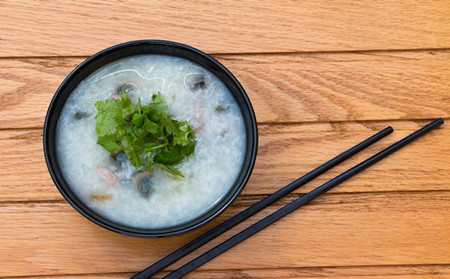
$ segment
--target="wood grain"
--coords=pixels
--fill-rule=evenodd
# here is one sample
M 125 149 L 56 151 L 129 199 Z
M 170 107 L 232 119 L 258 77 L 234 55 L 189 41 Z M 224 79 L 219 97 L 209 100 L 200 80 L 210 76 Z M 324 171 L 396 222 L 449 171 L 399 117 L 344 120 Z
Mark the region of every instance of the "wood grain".
M 262 123 L 290 123 L 324 121 L 386 120 L 409 119 L 426 119 L 450 116 L 450 51 L 422 52 L 404 52 L 390 53 L 383 52 L 318 54 L 264 55 L 220 55 L 216 57 L 236 75 L 246 90 L 254 107 L 258 121 Z M 52 97 L 59 85 L 75 66 L 83 60 L 79 58 L 60 58 L 42 59 L 12 59 L 0 60 L 0 129 L 15 128 L 43 127 L 46 112 Z
M 381 141 L 296 191 L 306 193 L 356 164 L 423 126 L 430 121 L 399 121 L 397 122 L 323 123 L 296 125 L 261 125 L 257 160 L 252 176 L 243 193 L 245 195 L 263 195 L 272 193 L 375 133 L 391 124 L 396 131 Z M 442 127 L 367 170 L 336 188 L 332 192 L 364 192 L 450 190 L 450 163 L 450 127 L 445 123 Z M 46 168 L 42 146 L 42 130 L 5 130 L 0 132 L 0 201 L 63 200 L 61 196 L 54 185 Z
M 441 214 L 450 210 L 450 191 L 439 192 L 374 194 L 326 194 L 315 203 L 302 208 L 203 266 L 198 270 L 259 269 L 270 269 L 285 268 L 293 270 L 306 267 L 363 266 L 384 265 L 423 265 L 449 262 L 450 234 L 449 214 Z M 0 203 L 0 219 L 9 221 L 0 223 L 0 254 L 5 255 L 0 263 L 0 276 L 14 275 L 18 276 L 39 275 L 90 274 L 112 272 L 134 272 L 140 270 L 199 234 L 210 226 L 179 236 L 161 239 L 141 239 L 124 236 L 110 232 L 93 224 L 82 217 L 65 203 Z M 212 223 L 218 222 L 242 209 L 234 206 Z M 435 266 L 438 273 L 441 269 L 448 274 L 448 267 Z M 246 222 L 229 233 L 235 233 L 250 222 Z M 266 211 L 274 211 L 279 206 L 273 206 Z M 253 222 L 262 216 L 258 215 L 249 221 Z M 221 236 L 214 244 L 224 240 Z M 263 270 L 254 271 L 261 274 Z
M 172 270 L 253 223 L 438 117 L 444 117 L 447 124 L 373 166 L 188 275 L 186 278 L 234 278 L 435 279 L 450 278 L 450 77 L 450 2 L 445 0 L 315 1 L 249 0 L 241 1 L 195 0 L 191 1 L 3 0 L 0 4 L 2 19 L 0 25 L 0 278 L 58 279 L 127 278 L 204 232 L 388 125 L 394 126 L 395 132 L 371 147 L 282 199 L 168 269 Z M 159 39 L 176 41 L 190 45 L 212 55 L 234 73 L 249 95 L 256 113 L 259 127 L 259 151 L 254 171 L 245 189 L 229 209 L 206 226 L 180 236 L 158 239 L 142 239 L 123 236 L 103 229 L 81 216 L 60 195 L 48 174 L 42 148 L 42 129 L 47 108 L 57 87 L 77 65 L 94 53 L 118 43 L 141 39 Z
M 232 279 L 249 278 L 283 278 L 287 279 L 302 278 L 318 278 L 341 279 L 375 279 L 386 278 L 386 275 L 394 279 L 413 279 L 434 278 L 445 279 L 450 278 L 450 266 L 446 265 L 406 265 L 404 266 L 379 266 L 335 267 L 278 268 L 274 269 L 235 269 L 194 271 L 185 277 L 186 279 L 199 278 L 219 279 L 228 278 Z M 109 273 L 107 274 L 87 274 L 42 276 L 22 277 L 20 278 L 57 279 L 64 279 L 75 278 L 79 279 L 100 278 L 129 278 L 136 273 Z M 164 271 L 151 278 L 162 278 L 170 272 Z
M 162 39 L 182 42 L 212 53 L 228 53 L 314 51 L 393 49 L 446 48 L 450 46 L 450 27 L 447 16 L 450 12 L 450 4 L 446 1 L 419 0 L 399 1 L 390 0 L 376 1 L 311 1 L 241 1 L 237 2 L 221 1 L 117 1 L 113 3 L 102 1 L 15 1 L 0 1 L 0 8 L 4 15 L 0 31 L 0 56 L 6 57 L 29 56 L 58 56 L 91 55 L 105 48 L 122 42 L 139 39 Z

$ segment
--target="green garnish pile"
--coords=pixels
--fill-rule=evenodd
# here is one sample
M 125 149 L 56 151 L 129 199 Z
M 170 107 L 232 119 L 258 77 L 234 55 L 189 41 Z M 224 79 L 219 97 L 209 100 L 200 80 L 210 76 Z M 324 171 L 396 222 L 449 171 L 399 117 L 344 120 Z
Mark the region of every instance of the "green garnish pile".
M 122 90 L 122 98 L 115 100 L 98 101 L 95 105 L 98 111 L 96 118 L 96 130 L 98 135 L 98 139 L 97 143 L 101 145 L 112 154 L 116 154 L 122 150 L 134 166 L 138 169 L 144 166 L 148 167 L 150 173 L 154 165 L 174 175 L 183 177 L 182 173 L 174 166 L 194 152 L 196 143 L 196 138 L 193 131 L 186 121 L 179 121 L 175 120 L 170 117 L 167 104 L 163 96 L 159 93 L 152 96 L 153 102 L 146 106 L 141 105 L 140 98 L 135 106 L 130 99 L 128 93 Z

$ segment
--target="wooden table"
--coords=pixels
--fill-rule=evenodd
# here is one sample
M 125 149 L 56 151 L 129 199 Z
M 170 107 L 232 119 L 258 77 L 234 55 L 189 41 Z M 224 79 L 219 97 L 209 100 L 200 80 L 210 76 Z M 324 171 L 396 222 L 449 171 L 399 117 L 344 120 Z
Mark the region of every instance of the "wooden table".
M 207 246 L 209 248 L 436 118 L 442 117 L 448 122 L 450 115 L 450 2 L 425 0 L 409 1 L 222 1 L 54 1 L 2 0 L 0 4 L 2 17 L 0 25 L 0 277 L 63 278 L 127 278 L 216 225 L 388 125 L 394 126 L 395 132 L 370 148 L 303 187 Z M 42 150 L 42 131 L 45 114 L 52 96 L 66 75 L 87 57 L 111 45 L 138 39 L 163 39 L 185 43 L 211 54 L 234 73 L 247 91 L 255 109 L 259 125 L 259 151 L 253 175 L 242 194 L 226 212 L 207 226 L 183 235 L 160 239 L 142 239 L 120 235 L 101 228 L 80 215 L 60 195 L 48 174 Z M 187 276 L 193 278 L 450 278 L 450 122 L 441 127 L 247 240 Z M 189 259 L 168 268 L 172 270 Z

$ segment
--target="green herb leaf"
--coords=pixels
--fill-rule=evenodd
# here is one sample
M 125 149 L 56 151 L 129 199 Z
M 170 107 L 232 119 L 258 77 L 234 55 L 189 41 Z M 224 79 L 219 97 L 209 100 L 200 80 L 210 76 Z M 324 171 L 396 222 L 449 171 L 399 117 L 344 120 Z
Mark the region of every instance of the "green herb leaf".
M 99 137 L 97 143 L 101 145 L 107 150 L 111 153 L 115 153 L 116 150 L 120 148 L 120 146 L 117 142 L 117 136 L 115 135 L 109 135 L 107 136 Z
M 175 176 L 182 177 L 184 177 L 182 173 L 175 167 L 174 166 L 161 164 L 155 163 L 154 166 L 158 167 L 163 170 Z
M 163 96 L 159 93 L 152 96 L 153 102 L 143 108 L 139 99 L 136 105 L 132 103 L 127 92 L 122 90 L 122 99 L 114 100 L 99 101 L 95 105 L 98 111 L 96 118 L 96 129 L 98 136 L 98 143 L 111 153 L 115 153 L 118 150 L 122 150 L 134 166 L 138 169 L 146 165 L 150 172 L 153 165 L 173 175 L 183 177 L 182 173 L 174 166 L 193 153 L 195 149 L 196 139 L 194 132 L 186 121 L 177 121 L 171 118 L 166 101 Z
M 186 121 L 183 121 L 178 123 L 178 128 L 174 135 L 174 139 L 173 137 L 174 144 L 178 144 L 184 146 L 190 145 L 192 137 L 194 139 L 195 139 L 195 135 L 193 131 Z
M 99 137 L 115 134 L 117 132 L 117 128 L 121 125 L 120 120 L 122 114 L 120 108 L 116 104 L 114 100 L 107 100 L 104 102 L 100 101 L 96 103 L 96 107 L 98 111 L 98 115 L 95 117 L 96 121 L 96 129 Z

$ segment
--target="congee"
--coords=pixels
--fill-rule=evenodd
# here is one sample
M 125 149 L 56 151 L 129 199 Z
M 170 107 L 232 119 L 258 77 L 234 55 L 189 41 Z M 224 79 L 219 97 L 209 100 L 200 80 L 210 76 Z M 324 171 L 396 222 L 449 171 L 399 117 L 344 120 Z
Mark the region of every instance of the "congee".
M 235 100 L 224 84 L 210 72 L 189 60 L 165 55 L 140 55 L 117 60 L 99 69 L 80 83 L 67 100 L 57 124 L 57 157 L 65 179 L 75 194 L 94 211 L 112 221 L 131 227 L 146 229 L 168 228 L 193 220 L 212 208 L 233 187 L 243 164 L 246 146 L 245 127 L 241 112 Z

